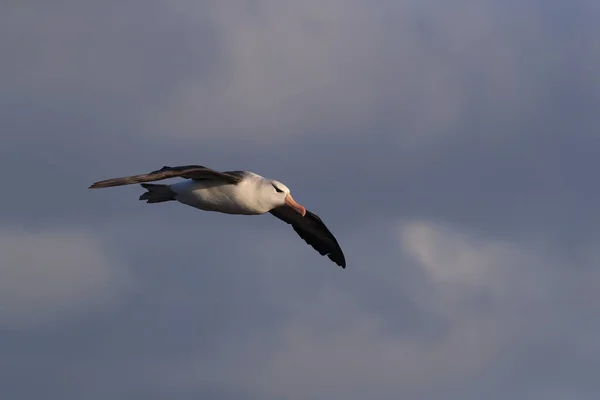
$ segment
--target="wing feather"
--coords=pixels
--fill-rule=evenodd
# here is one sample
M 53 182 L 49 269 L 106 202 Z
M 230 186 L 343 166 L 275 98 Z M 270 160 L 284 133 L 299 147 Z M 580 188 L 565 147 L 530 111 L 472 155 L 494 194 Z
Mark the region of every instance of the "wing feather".
M 322 255 L 327 255 L 329 259 L 344 269 L 346 265 L 345 257 L 342 250 L 333 234 L 328 229 L 319 216 L 307 210 L 306 215 L 303 217 L 294 210 L 288 206 L 280 206 L 270 211 L 270 213 L 279 219 L 291 225 L 294 230 L 305 242 L 311 246 Z
M 195 180 L 210 179 L 220 179 L 228 183 L 236 184 L 240 182 L 243 177 L 213 170 L 204 166 L 194 165 L 172 167 L 166 166 L 158 170 L 145 174 L 114 178 L 104 180 L 93 183 L 89 188 L 102 188 L 142 183 L 155 181 L 178 177 Z

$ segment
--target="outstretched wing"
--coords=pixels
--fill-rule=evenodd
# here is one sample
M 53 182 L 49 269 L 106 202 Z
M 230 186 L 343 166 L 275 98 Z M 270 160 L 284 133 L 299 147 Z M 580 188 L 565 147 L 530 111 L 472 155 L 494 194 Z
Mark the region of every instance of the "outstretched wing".
M 178 177 L 195 180 L 210 179 L 219 179 L 229 183 L 235 184 L 240 182 L 242 177 L 217 171 L 211 169 L 203 166 L 195 165 L 182 166 L 172 167 L 165 166 L 159 170 L 144 174 L 109 179 L 96 182 L 89 187 L 92 188 L 101 188 L 118 186 L 155 181 Z
M 345 257 L 336 239 L 323 222 L 317 215 L 307 210 L 306 214 L 304 217 L 288 206 L 279 206 L 269 212 L 279 219 L 291 225 L 296 233 L 308 244 L 322 255 L 327 255 L 329 259 L 344 269 L 346 265 Z

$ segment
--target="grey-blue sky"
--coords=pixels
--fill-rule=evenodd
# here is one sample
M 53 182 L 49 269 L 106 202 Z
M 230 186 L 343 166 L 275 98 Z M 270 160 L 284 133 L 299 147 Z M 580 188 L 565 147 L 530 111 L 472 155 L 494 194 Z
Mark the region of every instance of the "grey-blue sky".
M 161 398 L 165 396 L 227 398 L 515 398 L 596 398 L 599 389 L 593 371 L 598 369 L 598 231 L 596 173 L 599 123 L 596 110 L 600 95 L 599 9 L 595 2 L 454 1 L 443 5 L 432 1 L 244 1 L 229 3 L 210 1 L 95 2 L 68 0 L 1 5 L 0 165 L 5 172 L 0 235 L 0 325 L 2 333 L 0 388 L 11 398 L 36 398 L 43 394 L 66 398 Z M 198 163 L 219 168 L 248 168 L 284 181 L 309 208 L 322 215 L 346 250 L 350 268 L 341 272 L 306 246 L 287 226 L 271 218 L 217 216 L 171 205 L 148 206 L 137 201 L 139 188 L 88 192 L 87 185 L 97 179 L 179 163 Z

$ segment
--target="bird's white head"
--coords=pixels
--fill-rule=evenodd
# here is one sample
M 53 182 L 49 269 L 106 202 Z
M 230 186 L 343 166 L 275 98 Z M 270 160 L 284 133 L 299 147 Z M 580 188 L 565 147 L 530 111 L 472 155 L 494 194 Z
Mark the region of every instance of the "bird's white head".
M 296 202 L 290 194 L 290 190 L 287 186 L 280 182 L 275 180 L 268 180 L 268 179 L 264 181 L 264 187 L 263 191 L 266 192 L 269 199 L 272 203 L 274 207 L 286 205 L 290 207 L 303 216 L 306 214 L 306 208 Z

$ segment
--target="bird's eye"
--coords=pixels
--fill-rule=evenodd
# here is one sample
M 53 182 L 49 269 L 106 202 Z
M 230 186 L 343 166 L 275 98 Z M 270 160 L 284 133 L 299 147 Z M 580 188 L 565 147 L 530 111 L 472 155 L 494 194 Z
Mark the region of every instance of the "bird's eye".
M 272 185 L 276 192 L 281 193 L 284 191 L 280 189 L 276 186 L 274 185 Z

